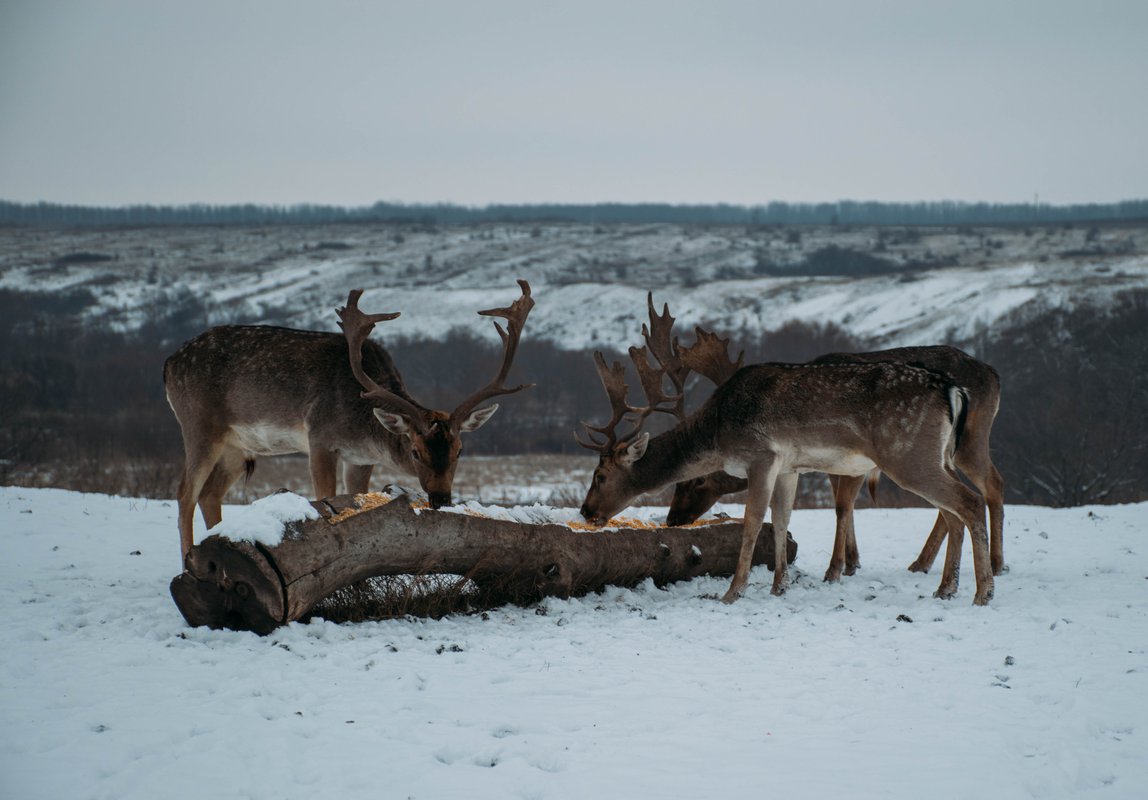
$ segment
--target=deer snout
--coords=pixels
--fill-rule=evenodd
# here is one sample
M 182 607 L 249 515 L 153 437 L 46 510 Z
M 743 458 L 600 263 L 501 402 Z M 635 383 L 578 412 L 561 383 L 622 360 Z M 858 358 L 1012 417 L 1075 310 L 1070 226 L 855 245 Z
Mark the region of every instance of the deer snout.
M 452 504 L 452 500 L 450 492 L 433 492 L 428 494 L 428 499 L 430 504 L 433 509 L 438 509 Z
M 604 526 L 607 520 L 602 515 L 594 513 L 585 502 L 580 509 L 580 512 L 584 519 L 589 523 L 596 526 Z

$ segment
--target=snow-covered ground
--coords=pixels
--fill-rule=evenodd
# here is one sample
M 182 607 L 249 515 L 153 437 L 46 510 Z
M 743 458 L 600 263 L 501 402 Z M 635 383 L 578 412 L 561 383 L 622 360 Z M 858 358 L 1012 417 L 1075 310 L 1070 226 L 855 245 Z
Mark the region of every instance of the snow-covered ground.
M 769 796 L 879 798 L 1143 798 L 1148 792 L 1148 504 L 1058 510 L 1008 507 L 1005 573 L 989 608 L 974 608 L 967 544 L 964 587 L 954 602 L 930 597 L 938 578 L 905 571 L 933 520 L 928 509 L 872 510 L 857 513 L 864 569 L 836 586 L 820 582 L 832 536 L 832 511 L 796 511 L 791 523 L 801 547 L 793 586 L 782 599 L 768 595 L 769 574 L 759 567 L 746 597 L 728 608 L 708 596 L 724 591 L 725 579 L 703 579 L 660 590 L 651 586 L 437 621 L 411 619 L 350 625 L 291 624 L 268 636 L 187 628 L 167 592 L 179 562 L 173 503 L 0 487 L 0 797 L 11 798 L 557 798 Z

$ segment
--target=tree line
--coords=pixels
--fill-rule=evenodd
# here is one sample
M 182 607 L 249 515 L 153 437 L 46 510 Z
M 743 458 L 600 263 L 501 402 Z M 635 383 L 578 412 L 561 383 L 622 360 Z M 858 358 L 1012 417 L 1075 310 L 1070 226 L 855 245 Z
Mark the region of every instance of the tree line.
M 586 224 L 632 223 L 775 225 L 873 225 L 926 226 L 1055 224 L 1148 219 L 1148 198 L 1111 203 L 1058 205 L 1037 203 L 975 203 L 952 201 L 901 203 L 850 200 L 818 203 L 773 202 L 759 205 L 637 203 L 564 204 L 494 204 L 476 207 L 451 204 L 410 204 L 383 202 L 357 207 L 311 204 L 285 205 L 237 204 L 132 205 L 116 207 L 99 207 L 46 202 L 22 203 L 0 200 L 0 225 L 118 227 L 197 225 L 301 225 L 369 223 L 465 224 L 484 223 L 572 222 Z

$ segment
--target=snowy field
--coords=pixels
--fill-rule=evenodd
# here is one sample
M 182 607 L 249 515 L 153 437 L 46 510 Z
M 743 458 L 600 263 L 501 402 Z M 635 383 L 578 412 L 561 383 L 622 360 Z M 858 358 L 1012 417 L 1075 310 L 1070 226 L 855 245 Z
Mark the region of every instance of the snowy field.
M 657 286 L 656 301 L 669 303 L 685 336 L 699 323 L 745 338 L 796 321 L 833 324 L 880 347 L 969 341 L 981 328 L 1080 306 L 1107 307 L 1120 293 L 1148 287 L 1148 227 L 1141 224 L 983 228 L 766 227 L 722 226 L 539 224 L 531 225 L 396 226 L 374 225 L 262 228 L 0 229 L 0 288 L 62 296 L 75 289 L 91 293 L 92 301 L 79 316 L 94 327 L 131 331 L 195 304 L 204 327 L 237 320 L 336 331 L 335 307 L 345 303 L 348 289 L 365 286 L 364 309 L 403 312 L 379 330 L 380 338 L 441 339 L 455 328 L 497 342 L 478 309 L 505 306 L 518 295 L 513 278 L 529 279 L 538 304 L 530 319 L 527 336 L 569 349 L 614 347 L 623 351 L 635 340 L 634 318 L 644 316 L 647 290 Z M 909 271 L 853 277 L 763 274 L 761 265 L 792 267 L 829 248 L 869 256 Z
M 1148 504 L 1063 510 L 1011 506 L 1006 523 L 1007 574 L 999 578 L 992 606 L 975 609 L 968 544 L 963 588 L 954 602 L 930 597 L 939 576 L 906 572 L 933 520 L 926 509 L 861 510 L 857 522 L 864 569 L 836 586 L 820 582 L 831 542 L 832 511 L 795 511 L 792 526 L 800 546 L 794 585 L 783 599 L 769 596 L 769 573 L 759 567 L 745 598 L 729 608 L 706 596 L 725 591 L 726 579 L 703 579 L 661 590 L 651 586 L 437 621 L 410 619 L 352 625 L 292 624 L 268 636 L 187 628 L 167 592 L 178 565 L 174 504 L 45 490 L 0 487 L 0 611 L 4 616 L 0 680 L 0 798 L 44 798 L 698 798 L 738 796 L 889 798 L 1143 798 L 1148 789 Z

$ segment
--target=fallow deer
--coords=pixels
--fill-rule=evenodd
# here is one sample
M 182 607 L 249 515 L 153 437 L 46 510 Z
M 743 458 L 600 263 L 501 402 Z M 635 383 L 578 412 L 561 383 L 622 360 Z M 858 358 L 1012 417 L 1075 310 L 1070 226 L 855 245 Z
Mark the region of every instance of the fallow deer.
M 992 425 L 999 407 L 1000 389 L 999 375 L 992 367 L 951 346 L 922 346 L 858 353 L 833 353 L 814 359 L 810 364 L 834 364 L 891 361 L 918 365 L 946 375 L 966 390 L 969 398 L 966 427 L 954 455 L 955 464 L 982 494 L 987 502 L 990 524 L 990 560 L 994 576 L 1003 573 L 1003 478 L 991 460 L 989 443 Z M 842 574 L 853 575 L 860 564 L 852 517 L 858 492 L 865 482 L 865 476 L 831 476 L 837 516 L 837 527 L 833 555 L 825 576 L 825 581 L 836 581 Z M 675 489 L 667 520 L 672 526 L 695 521 L 723 495 L 746 489 L 746 480 L 718 472 L 678 484 Z M 741 366 L 741 355 L 737 362 L 730 361 L 727 350 L 728 342 L 698 328 L 694 347 L 681 349 L 679 360 L 689 368 L 719 385 Z M 909 567 L 911 571 L 928 572 L 948 531 L 944 518 L 940 513 L 919 556 Z
M 967 393 L 943 375 L 923 368 L 892 362 L 809 365 L 765 364 L 740 368 L 718 388 L 705 404 L 673 429 L 653 438 L 641 431 L 641 424 L 653 411 L 669 411 L 678 400 L 656 389 L 647 408 L 628 406 L 622 367 L 618 362 L 608 369 L 600 352 L 594 357 L 613 410 L 612 420 L 600 428 L 585 424 L 591 442 L 582 444 L 601 453 L 581 511 L 586 520 L 601 525 L 641 493 L 722 470 L 747 479 L 748 495 L 738 567 L 723 600 L 733 603 L 746 588 L 753 549 L 768 506 L 771 510 L 775 541 L 774 595 L 783 593 L 786 585 L 785 540 L 799 472 L 816 471 L 861 478 L 877 466 L 901 486 L 920 495 L 941 510 L 950 532 L 944 572 L 936 597 L 951 597 L 957 590 L 964 525 L 970 529 L 977 585 L 974 603 L 984 605 L 993 597 L 993 576 L 989 561 L 984 499 L 963 485 L 953 471 L 952 458 L 966 420 Z M 630 413 L 637 413 L 638 421 L 625 437 L 618 438 L 617 425 Z M 654 381 L 642 378 L 644 387 Z
M 525 322 L 534 303 L 527 281 L 518 280 L 522 293 L 509 307 L 477 312 L 507 320 L 507 329 L 493 322 L 503 342 L 502 362 L 496 377 L 449 412 L 427 409 L 408 394 L 400 374 L 385 348 L 367 338 L 376 323 L 397 318 L 398 313 L 364 314 L 357 306 L 363 290 L 350 291 L 346 307 L 337 310 L 343 335 L 266 326 L 219 326 L 187 342 L 164 363 L 166 397 L 180 425 L 185 451 L 185 463 L 178 493 L 179 532 L 183 556 L 193 547 L 193 512 L 197 502 L 208 529 L 222 520 L 221 501 L 238 476 L 253 468 L 255 456 L 307 452 L 316 499 L 335 495 L 337 464 L 342 459 L 346 492 L 365 493 L 375 464 L 417 477 L 433 508 L 449 504 L 463 433 L 475 431 L 493 415 L 499 405 L 479 405 L 492 397 L 518 392 L 528 385 L 505 386 Z

